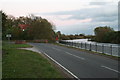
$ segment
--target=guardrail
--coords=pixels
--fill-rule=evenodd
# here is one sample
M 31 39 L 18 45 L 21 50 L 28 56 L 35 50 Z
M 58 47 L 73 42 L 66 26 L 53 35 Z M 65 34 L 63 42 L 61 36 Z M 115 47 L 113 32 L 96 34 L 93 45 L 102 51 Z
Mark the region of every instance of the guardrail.
M 79 42 L 63 41 L 59 41 L 59 43 L 69 46 L 75 47 L 78 48 L 87 50 L 97 52 L 106 54 L 114 56 L 118 56 L 116 57 L 120 56 L 119 51 L 120 53 L 120 46 L 107 45 L 101 44 L 96 43 L 96 44 L 87 43 Z

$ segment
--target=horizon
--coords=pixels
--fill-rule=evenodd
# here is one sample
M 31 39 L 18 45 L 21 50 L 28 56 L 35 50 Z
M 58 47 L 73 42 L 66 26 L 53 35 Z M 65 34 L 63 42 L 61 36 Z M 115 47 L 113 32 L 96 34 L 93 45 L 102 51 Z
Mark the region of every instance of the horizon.
M 50 22 L 54 24 L 56 28 L 56 31 L 62 31 L 60 32 L 67 35 L 72 34 L 78 34 L 93 35 L 94 33 L 94 28 L 101 26 L 108 26 L 112 28 L 116 31 L 118 30 L 118 0 L 105 0 L 101 1 L 89 0 L 81 1 L 83 0 L 75 0 L 77 1 L 71 0 L 72 1 L 66 0 L 57 0 L 59 1 L 51 0 L 24 0 L 26 1 L 20 0 L 1 0 L 0 3 L 0 10 L 4 11 L 7 15 L 11 15 L 16 17 L 23 16 L 27 16 L 30 14 L 32 14 L 36 16 L 41 16 L 41 17 L 46 19 Z

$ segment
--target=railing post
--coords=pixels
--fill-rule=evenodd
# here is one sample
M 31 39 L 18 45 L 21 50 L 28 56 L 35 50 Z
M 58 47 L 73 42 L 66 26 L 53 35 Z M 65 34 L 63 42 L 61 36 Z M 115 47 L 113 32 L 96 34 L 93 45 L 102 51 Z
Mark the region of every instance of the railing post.
M 77 42 L 77 46 L 79 49 L 79 42 Z
M 81 50 L 82 48 L 82 41 L 81 43 Z
M 79 49 L 80 47 L 80 41 L 79 43 Z
M 76 46 L 78 49 L 78 42 L 76 42 Z
M 75 48 L 76 46 L 76 42 L 74 42 Z
M 72 42 L 72 46 L 74 46 L 74 42 Z
M 86 49 L 86 41 L 85 43 L 85 51 Z
M 112 56 L 112 45 L 110 45 L 111 54 Z
M 102 44 L 102 53 L 104 53 L 104 44 Z
M 74 42 L 75 46 L 76 48 L 76 42 Z
M 90 49 L 89 49 L 91 52 L 91 42 L 90 45 Z
M 96 44 L 96 53 L 97 51 L 97 42 Z
M 67 41 L 66 44 L 69 45 L 69 41 Z
M 79 41 L 77 46 L 78 46 L 79 49 Z
M 73 42 L 71 42 L 72 44 L 73 47 Z
M 81 41 L 80 43 L 80 49 L 81 47 Z

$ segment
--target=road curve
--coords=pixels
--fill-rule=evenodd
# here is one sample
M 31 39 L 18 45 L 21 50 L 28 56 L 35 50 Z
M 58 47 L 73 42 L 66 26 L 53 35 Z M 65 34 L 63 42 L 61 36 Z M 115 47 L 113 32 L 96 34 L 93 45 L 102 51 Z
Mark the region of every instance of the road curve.
M 87 52 L 80 51 L 73 49 L 65 47 L 55 45 L 51 44 L 41 43 L 29 43 L 32 45 L 37 48 L 40 52 L 44 53 L 53 59 L 61 65 L 68 70 L 75 76 L 78 78 L 118 78 L 118 74 L 120 73 L 118 70 L 118 62 L 119 61 L 115 60 L 101 56 L 96 55 L 87 53 Z

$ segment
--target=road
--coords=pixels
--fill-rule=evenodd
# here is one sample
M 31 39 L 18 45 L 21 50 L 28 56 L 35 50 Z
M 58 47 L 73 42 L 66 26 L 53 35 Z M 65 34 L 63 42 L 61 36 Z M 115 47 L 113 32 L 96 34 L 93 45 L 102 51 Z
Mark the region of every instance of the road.
M 44 54 L 45 54 L 54 61 L 56 62 L 72 75 L 76 78 L 118 78 L 118 73 L 120 73 L 118 70 L 118 62 L 119 61 L 115 60 L 105 57 L 101 56 L 92 54 L 85 52 L 69 48 L 55 45 L 51 44 L 41 43 L 29 43 L 34 46 L 38 49 L 38 50 Z

